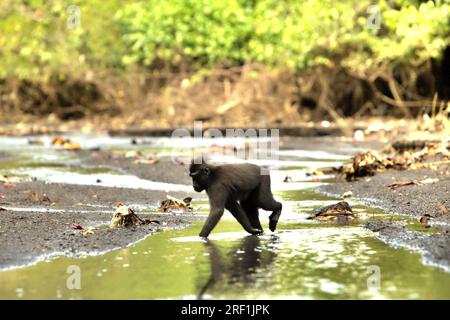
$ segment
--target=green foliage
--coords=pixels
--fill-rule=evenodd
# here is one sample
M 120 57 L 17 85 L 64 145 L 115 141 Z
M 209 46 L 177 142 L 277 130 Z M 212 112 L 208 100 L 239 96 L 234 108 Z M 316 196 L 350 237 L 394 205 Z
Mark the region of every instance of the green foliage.
M 365 70 L 381 63 L 419 63 L 431 57 L 437 59 L 449 41 L 450 23 L 450 5 L 440 1 L 423 3 L 404 0 L 378 2 L 381 14 L 381 29 L 368 28 L 367 19 L 371 13 L 367 9 L 373 2 L 369 0 L 358 1 L 354 0 L 341 1 L 253 0 L 167 0 L 160 3 L 152 2 L 132 4 L 119 11 L 116 17 L 121 26 L 124 40 L 130 49 L 124 59 L 124 63 L 141 63 L 150 66 L 157 58 L 174 65 L 184 61 L 201 66 L 205 65 L 253 62 L 296 69 L 302 69 L 321 64 L 331 65 L 336 62 L 351 68 Z
M 201 65 L 208 64 L 242 61 L 243 54 L 242 50 L 252 33 L 251 17 L 237 0 L 222 1 L 200 0 L 170 0 L 168 1 L 151 1 L 144 3 L 138 3 L 130 5 L 117 13 L 116 18 L 122 27 L 125 42 L 129 44 L 131 50 L 124 57 L 124 63 L 139 62 L 149 65 L 156 59 L 177 63 L 186 58 L 196 62 Z
M 12 76 L 23 78 L 47 78 L 53 75 L 85 73 L 93 69 L 121 69 L 132 63 L 151 67 L 190 65 L 195 68 L 211 67 L 215 65 L 237 65 L 254 62 L 277 67 L 287 67 L 293 69 L 306 69 L 316 65 L 332 65 L 337 63 L 349 68 L 364 71 L 384 63 L 413 65 L 431 58 L 438 58 L 449 42 L 450 24 L 450 4 L 446 1 L 422 2 L 413 0 L 377 1 L 381 12 L 381 29 L 371 29 L 367 27 L 368 8 L 373 0 L 313 1 L 287 0 L 158 0 L 141 1 L 99 0 L 81 0 L 76 3 L 80 9 L 80 28 L 71 29 L 66 26 L 71 13 L 67 11 L 71 3 L 63 0 L 3 0 L 0 6 L 0 79 Z
M 51 1 L 41 0 L 3 0 L 0 6 L 0 79 L 12 76 L 23 78 L 39 78 L 44 80 L 54 75 L 76 74 L 94 68 L 102 67 L 107 68 L 121 66 L 121 56 L 125 54 L 125 44 L 118 39 L 117 25 L 111 17 L 123 2 L 119 0 L 99 1 L 87 0 L 76 3 L 80 9 L 80 28 L 69 28 L 67 22 L 75 13 L 68 10 L 72 3 L 68 1 L 56 0 Z

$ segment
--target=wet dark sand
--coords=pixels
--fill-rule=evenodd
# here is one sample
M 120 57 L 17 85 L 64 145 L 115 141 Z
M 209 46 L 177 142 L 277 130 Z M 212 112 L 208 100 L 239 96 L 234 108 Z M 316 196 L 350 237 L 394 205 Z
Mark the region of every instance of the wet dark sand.
M 25 265 L 55 254 L 78 255 L 85 253 L 96 254 L 121 247 L 125 247 L 157 231 L 187 226 L 191 221 L 204 218 L 192 213 L 167 213 L 157 214 L 148 212 L 156 209 L 161 201 L 166 198 L 167 192 L 138 189 L 114 188 L 97 186 L 48 183 L 38 181 L 18 182 L 15 188 L 5 188 L 0 182 L 0 207 L 13 209 L 0 212 L 0 269 Z M 184 167 L 168 162 L 161 162 L 154 165 L 134 165 L 132 159 L 109 160 L 104 158 L 101 164 L 119 168 L 124 172 L 151 180 L 175 183 L 190 183 Z M 130 228 L 121 228 L 115 229 L 103 228 L 95 230 L 93 234 L 83 235 L 81 231 L 72 229 L 72 224 L 76 223 L 86 227 L 108 226 L 119 200 L 134 208 L 137 214 L 144 219 L 158 220 L 161 224 L 140 225 Z M 188 196 L 204 199 L 205 195 L 193 193 L 179 192 L 170 192 L 171 196 L 182 198 Z M 86 154 L 84 159 L 92 164 L 100 161 Z M 3 158 L 9 156 L 3 153 Z
M 78 155 L 84 164 L 92 166 L 109 168 L 123 171 L 129 174 L 132 174 L 140 178 L 160 182 L 191 185 L 191 179 L 188 175 L 188 167 L 173 162 L 171 158 L 164 158 L 153 164 L 135 164 L 134 162 L 137 158 L 127 158 L 124 156 L 119 156 L 107 151 L 79 151 Z

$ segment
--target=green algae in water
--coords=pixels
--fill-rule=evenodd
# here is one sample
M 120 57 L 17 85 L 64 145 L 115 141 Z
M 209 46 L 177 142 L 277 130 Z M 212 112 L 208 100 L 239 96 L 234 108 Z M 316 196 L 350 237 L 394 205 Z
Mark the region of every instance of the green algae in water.
M 419 221 L 415 220 L 409 220 L 405 225 L 408 230 L 415 231 L 428 234 L 437 234 L 442 232 L 442 228 L 438 227 L 427 227 L 421 224 Z
M 318 228 L 314 226 L 296 230 L 281 230 L 273 235 L 269 233 L 260 237 L 247 236 L 234 221 L 223 220 L 206 243 L 196 237 L 203 223 L 197 222 L 185 229 L 161 232 L 149 237 L 133 246 L 102 255 L 78 259 L 62 257 L 22 269 L 0 272 L 0 299 L 23 299 L 119 299 L 196 298 L 200 294 L 205 298 L 296 298 L 351 299 L 383 298 L 388 299 L 450 299 L 450 275 L 436 268 L 424 266 L 420 260 L 420 256 L 403 249 L 394 249 L 374 238 L 370 232 L 359 227 L 338 227 Z M 67 290 L 66 282 L 69 276 L 66 272 L 70 265 L 79 265 L 81 273 L 81 290 Z M 370 275 L 369 270 L 374 266 L 380 269 L 381 289 L 368 289 L 367 282 Z
M 281 199 L 285 201 L 303 201 L 320 200 L 326 201 L 335 200 L 339 200 L 338 198 L 334 198 L 323 195 L 316 192 L 315 192 L 313 188 L 308 188 L 304 189 L 296 190 L 278 191 L 274 192 L 275 197 L 279 197 Z

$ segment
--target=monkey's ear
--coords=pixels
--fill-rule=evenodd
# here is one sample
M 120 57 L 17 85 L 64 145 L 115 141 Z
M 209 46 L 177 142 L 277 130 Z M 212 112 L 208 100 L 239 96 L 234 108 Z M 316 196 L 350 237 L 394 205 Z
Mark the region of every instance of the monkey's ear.
M 197 156 L 199 157 L 193 158 L 191 160 L 191 165 L 202 165 L 206 163 L 204 158 L 203 155 L 201 156 Z
M 211 169 L 208 167 L 204 167 L 203 170 L 204 172 L 208 177 L 211 173 Z

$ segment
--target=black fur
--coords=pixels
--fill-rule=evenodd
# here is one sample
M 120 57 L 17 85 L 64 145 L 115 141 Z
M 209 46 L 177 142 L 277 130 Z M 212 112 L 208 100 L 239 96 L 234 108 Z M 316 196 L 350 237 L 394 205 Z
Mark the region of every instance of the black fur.
M 190 175 L 193 180 L 194 190 L 198 192 L 206 190 L 209 198 L 210 206 L 210 213 L 200 233 L 200 237 L 207 237 L 216 225 L 222 216 L 225 208 L 234 216 L 247 232 L 254 234 L 259 234 L 263 232 L 259 219 L 258 209 L 261 208 L 268 211 L 272 211 L 269 220 L 269 229 L 274 232 L 282 209 L 282 205 L 274 199 L 271 191 L 269 175 L 261 175 L 261 168 L 256 165 L 250 164 L 231 164 L 214 166 L 206 163 L 196 164 L 192 163 L 190 167 Z

